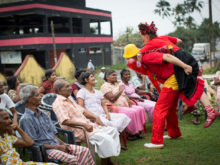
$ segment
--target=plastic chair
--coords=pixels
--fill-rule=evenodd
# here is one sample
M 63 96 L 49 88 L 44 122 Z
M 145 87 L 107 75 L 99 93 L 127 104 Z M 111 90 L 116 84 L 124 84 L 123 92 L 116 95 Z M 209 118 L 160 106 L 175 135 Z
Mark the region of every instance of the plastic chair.
M 151 100 L 150 96 L 147 94 L 141 94 L 143 95 L 139 95 L 141 96 L 147 99 L 147 100 Z
M 49 94 L 44 95 L 41 100 L 42 104 L 42 106 L 40 106 L 40 109 L 47 110 L 45 111 L 50 111 L 51 113 L 51 118 L 53 122 L 58 122 L 58 121 L 57 117 L 52 108 L 52 105 L 56 98 L 56 94 L 52 93 L 49 93 Z M 87 137 L 85 128 L 84 128 L 80 126 L 75 126 L 75 128 L 77 128 L 82 129 L 86 138 L 86 142 L 88 146 L 88 139 Z
M 42 104 L 43 105 L 47 107 L 53 108 L 52 107 L 52 105 L 55 100 L 57 96 L 56 94 L 52 93 L 47 93 L 49 94 L 45 94 L 42 98 L 41 100 Z
M 27 152 L 28 154 L 29 160 L 32 161 L 37 162 L 41 162 L 43 161 L 42 156 L 42 155 L 41 151 L 40 146 L 33 146 L 26 148 L 16 147 L 16 151 L 17 150 L 19 154 L 21 159 L 23 160 L 24 156 L 24 154 L 25 156 Z
M 17 111 L 18 117 L 18 122 L 23 114 L 24 114 L 25 110 L 25 105 L 24 101 L 20 100 L 22 101 L 17 102 L 15 105 L 15 110 Z
M 53 162 L 59 164 L 63 163 L 57 160 L 48 159 L 48 156 L 45 148 L 44 145 L 35 145 L 32 147 L 28 148 L 30 152 L 31 154 L 32 152 L 32 160 L 38 162 Z M 60 128 L 56 127 L 56 128 L 58 132 L 58 137 L 62 134 L 65 138 L 64 142 L 68 144 L 76 144 L 75 142 L 74 131 L 66 130 L 64 130 Z

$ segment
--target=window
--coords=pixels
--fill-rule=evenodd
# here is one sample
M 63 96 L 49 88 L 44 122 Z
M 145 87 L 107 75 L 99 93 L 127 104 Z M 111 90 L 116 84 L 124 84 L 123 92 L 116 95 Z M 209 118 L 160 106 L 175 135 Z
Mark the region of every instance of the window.
M 99 25 L 98 21 L 90 21 L 90 33 L 98 35 L 99 33 Z
M 103 21 L 105 22 L 100 22 L 101 32 L 101 34 L 107 35 L 111 35 L 111 26 L 110 21 Z
M 89 47 L 88 49 L 88 53 L 91 54 L 95 54 L 102 53 L 102 51 L 101 47 Z
M 105 50 L 107 52 L 109 52 L 110 51 L 110 47 L 106 47 Z
M 73 33 L 76 34 L 81 34 L 82 32 L 82 19 L 80 18 L 72 18 L 72 23 Z
M 54 32 L 57 33 L 70 33 L 69 18 L 61 17 L 49 17 L 48 20 L 48 30 L 51 34 L 51 23 L 53 20 Z
M 0 20 L 1 23 L 0 28 L 0 35 L 17 35 L 32 34 L 43 33 L 43 16 L 35 14 L 29 13 L 23 13 L 21 14 L 13 15 L 6 17 L 1 17 Z
M 79 48 L 78 51 L 80 53 L 86 53 L 87 51 L 87 49 L 85 48 Z

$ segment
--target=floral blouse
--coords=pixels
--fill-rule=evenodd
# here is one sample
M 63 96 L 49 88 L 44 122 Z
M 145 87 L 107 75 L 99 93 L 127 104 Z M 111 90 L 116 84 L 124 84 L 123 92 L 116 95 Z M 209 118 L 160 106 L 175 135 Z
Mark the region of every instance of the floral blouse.
M 113 84 L 106 82 L 101 86 L 101 91 L 103 94 L 104 95 L 109 92 L 112 92 L 114 94 L 118 92 L 119 90 L 120 84 L 118 83 Z M 127 107 L 129 106 L 128 101 L 126 97 L 126 93 L 125 95 L 124 91 L 114 103 L 111 102 L 105 98 L 106 102 L 112 104 L 116 106 Z
M 1 137 L 0 135 L 0 164 L 7 165 L 56 165 L 53 163 L 45 163 L 27 162 L 22 162 L 22 160 L 20 158 L 19 152 L 18 154 L 13 146 L 13 144 L 17 141 L 17 137 L 11 135 L 5 134 L 4 133 L 4 137 Z

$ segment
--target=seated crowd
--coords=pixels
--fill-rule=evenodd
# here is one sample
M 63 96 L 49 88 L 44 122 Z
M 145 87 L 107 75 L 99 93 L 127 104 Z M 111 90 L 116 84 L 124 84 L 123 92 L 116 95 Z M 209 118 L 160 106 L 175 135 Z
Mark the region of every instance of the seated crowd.
M 120 71 L 121 81 L 117 81 L 117 73 L 113 70 L 106 70 L 104 76 L 104 82 L 99 90 L 95 89 L 96 84 L 96 80 L 93 73 L 80 70 L 75 73 L 76 80 L 73 84 L 69 84 L 66 80 L 57 78 L 53 69 L 48 69 L 45 74 L 46 78 L 40 88 L 31 85 L 21 86 L 19 80 L 14 76 L 8 77 L 7 81 L 8 87 L 8 94 L 4 93 L 3 83 L 0 80 L 0 138 L 1 142 L 0 149 L 0 163 L 5 164 L 54 164 L 56 163 L 26 162 L 24 163 L 19 156 L 14 147 L 29 147 L 33 145 L 43 145 L 47 153 L 48 159 L 55 160 L 69 164 L 75 164 L 90 165 L 95 164 L 95 158 L 93 154 L 96 153 L 101 159 L 101 163 L 109 165 L 113 164 L 111 157 L 120 155 L 121 150 L 127 150 L 126 139 L 133 140 L 143 138 L 143 133 L 146 133 L 146 122 L 152 122 L 153 118 L 154 107 L 158 98 L 158 94 L 153 87 L 147 78 L 138 74 L 131 77 L 130 71 L 126 69 Z M 74 131 L 74 135 L 78 145 L 71 144 L 67 144 L 56 136 L 57 130 L 48 114 L 39 109 L 41 102 L 42 96 L 48 93 L 56 93 L 56 98 L 52 105 L 52 108 L 58 120 L 59 125 L 62 129 Z M 25 105 L 25 111 L 19 120 L 20 127 L 18 125 L 18 115 L 15 109 L 15 103 L 22 100 Z M 86 137 L 91 147 L 87 148 L 79 145 L 86 141 Z M 9 112 L 13 117 L 13 121 L 10 119 Z M 79 126 L 84 128 L 85 135 L 83 131 Z M 214 81 L 218 84 L 218 78 Z
M 105 73 L 104 79 L 106 82 L 101 86 L 101 91 L 95 90 L 96 81 L 93 74 L 83 70 L 77 71 L 75 75 L 76 81 L 71 85 L 65 80 L 56 78 L 55 71 L 50 69 L 45 72 L 45 80 L 40 88 L 30 85 L 21 88 L 19 80 L 14 76 L 8 77 L 7 81 L 8 87 L 8 94 L 4 93 L 3 83 L 0 81 L 0 92 L 1 96 L 0 109 L 1 116 L 0 127 L 0 137 L 2 142 L 0 148 L 1 163 L 6 164 L 13 162 L 16 164 L 23 163 L 18 154 L 12 146 L 29 147 L 33 145 L 44 145 L 49 159 L 56 160 L 70 164 L 96 164 L 91 153 L 96 152 L 101 159 L 102 164 L 113 164 L 110 158 L 120 154 L 121 149 L 125 150 L 127 149 L 125 137 L 132 140 L 142 137 L 142 133 L 145 129 L 146 117 L 145 111 L 147 112 L 148 120 L 152 122 L 152 116 L 155 102 L 142 99 L 140 95 L 146 94 L 145 90 L 135 88 L 129 83 L 130 75 L 126 77 L 130 70 L 123 70 L 121 73 L 122 83 L 118 83 L 115 70 L 110 70 Z M 49 115 L 38 108 L 41 103 L 42 96 L 48 93 L 56 93 L 57 97 L 53 104 L 53 109 L 58 119 L 59 125 L 66 130 L 74 130 L 74 135 L 78 143 L 85 141 L 85 136 L 82 130 L 74 126 L 80 126 L 85 128 L 89 142 L 93 147 L 89 149 L 78 145 L 66 144 L 56 136 L 57 130 Z M 20 120 L 20 128 L 17 120 L 18 116 L 14 104 L 22 100 L 25 104 L 25 111 Z M 4 108 L 8 108 L 14 118 L 12 123 L 8 113 Z M 24 162 L 27 164 L 35 163 L 36 164 L 44 164 L 39 162 Z M 135 104 L 129 99 L 134 99 Z M 19 134 L 20 139 L 15 136 Z

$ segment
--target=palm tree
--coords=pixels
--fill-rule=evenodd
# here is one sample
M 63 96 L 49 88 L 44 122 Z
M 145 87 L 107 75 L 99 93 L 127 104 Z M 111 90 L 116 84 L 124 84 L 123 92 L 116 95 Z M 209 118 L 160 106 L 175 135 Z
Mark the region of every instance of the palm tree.
M 194 22 L 194 18 L 190 16 L 189 16 L 185 19 L 184 23 L 187 28 L 191 29 L 196 27 L 196 24 Z
M 188 0 L 191 7 L 191 11 L 194 12 L 192 11 L 197 10 L 199 12 L 201 12 L 202 7 L 203 9 L 204 2 L 203 1 L 195 0 Z
M 192 17 L 189 15 L 195 11 L 201 12 L 201 10 L 203 7 L 203 0 L 184 0 L 184 2 L 182 3 L 178 3 L 175 7 L 171 8 L 171 6 L 168 0 L 159 0 L 157 4 L 156 3 L 156 8 L 153 12 L 159 15 L 163 17 L 161 18 L 168 17 L 174 17 L 175 21 L 173 21 L 173 23 L 175 26 L 182 25 L 186 23 L 187 28 L 188 26 L 192 27 L 196 24 L 193 23 L 194 21 Z
M 157 9 L 154 10 L 154 13 L 159 14 L 161 17 L 162 15 L 162 18 L 170 16 L 170 10 L 171 12 L 170 3 L 168 1 L 164 0 L 160 0 L 156 5 Z

